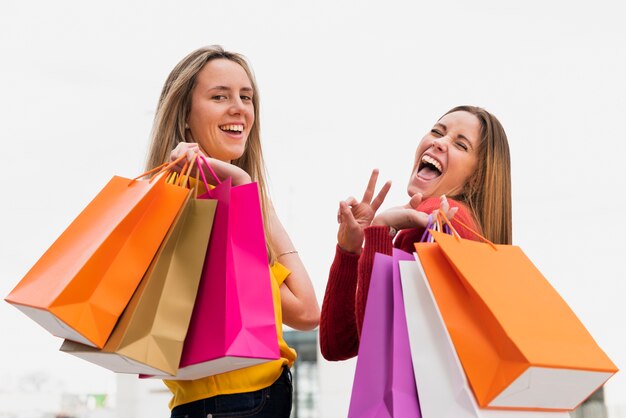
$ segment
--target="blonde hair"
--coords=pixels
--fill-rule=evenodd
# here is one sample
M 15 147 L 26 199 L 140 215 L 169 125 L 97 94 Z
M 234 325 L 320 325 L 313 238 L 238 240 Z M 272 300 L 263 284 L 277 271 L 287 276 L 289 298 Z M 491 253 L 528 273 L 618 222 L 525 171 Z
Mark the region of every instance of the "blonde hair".
M 477 117 L 481 125 L 481 136 L 478 148 L 478 167 L 467 183 L 464 192 L 455 198 L 465 203 L 469 207 L 478 223 L 483 235 L 492 242 L 500 244 L 512 244 L 512 215 L 510 155 L 507 137 L 503 127 L 496 117 L 482 108 L 473 106 L 458 106 L 450 110 L 446 114 L 458 111 L 468 112 Z
M 169 160 L 171 151 L 181 142 L 188 142 L 185 133 L 186 120 L 190 110 L 192 92 L 196 84 L 197 75 L 208 62 L 217 59 L 227 59 L 240 65 L 246 73 L 251 83 L 253 90 L 252 101 L 254 109 L 254 122 L 248 137 L 245 150 L 241 157 L 230 162 L 247 172 L 253 181 L 258 183 L 268 254 L 268 258 L 272 264 L 275 260 L 275 252 L 271 243 L 270 225 L 269 194 L 267 188 L 266 174 L 262 152 L 260 133 L 260 104 L 257 86 L 253 72 L 245 57 L 239 54 L 227 51 L 217 44 L 200 48 L 190 53 L 177 64 L 166 79 L 158 103 L 151 135 L 151 142 L 146 165 L 149 170 Z

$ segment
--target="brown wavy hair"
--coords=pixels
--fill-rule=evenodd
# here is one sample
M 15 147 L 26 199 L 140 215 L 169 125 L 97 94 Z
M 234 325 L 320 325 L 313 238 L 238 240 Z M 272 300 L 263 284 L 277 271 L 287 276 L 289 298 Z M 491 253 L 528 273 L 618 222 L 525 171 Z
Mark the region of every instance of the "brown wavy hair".
M 512 244 L 512 208 L 510 154 L 507 136 L 502 125 L 495 116 L 480 107 L 463 105 L 455 107 L 444 114 L 460 111 L 468 112 L 477 117 L 481 124 L 480 141 L 478 148 L 478 165 L 474 174 L 470 177 L 462 194 L 453 198 L 463 202 L 467 205 L 473 214 L 483 235 L 492 242 L 500 244 Z

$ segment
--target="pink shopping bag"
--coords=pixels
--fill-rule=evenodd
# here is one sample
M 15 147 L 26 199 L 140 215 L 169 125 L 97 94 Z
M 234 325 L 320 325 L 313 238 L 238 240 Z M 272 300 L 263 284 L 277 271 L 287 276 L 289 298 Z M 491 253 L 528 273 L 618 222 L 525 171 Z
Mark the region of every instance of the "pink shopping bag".
M 280 358 L 265 238 L 257 182 L 233 187 L 229 178 L 223 182 L 218 182 L 217 186 L 203 195 L 218 202 L 200 283 L 178 370 L 175 376 L 153 376 L 173 380 L 190 380 L 227 372 Z

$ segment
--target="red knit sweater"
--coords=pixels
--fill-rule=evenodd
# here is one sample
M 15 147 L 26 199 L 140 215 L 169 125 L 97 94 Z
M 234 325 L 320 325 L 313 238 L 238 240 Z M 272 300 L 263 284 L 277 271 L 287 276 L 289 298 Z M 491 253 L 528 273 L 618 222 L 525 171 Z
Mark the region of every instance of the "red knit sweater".
M 334 260 L 332 264 L 322 306 L 319 331 L 321 354 L 328 360 L 335 361 L 348 359 L 357 355 L 366 302 L 375 252 L 391 255 L 393 246 L 412 254 L 415 250 L 413 243 L 420 241 L 424 228 L 402 230 L 398 233 L 393 244 L 387 226 L 370 226 L 365 229 L 365 242 L 361 255 L 346 252 L 337 246 Z M 462 238 L 477 239 L 473 233 L 460 225 L 457 220 L 476 230 L 474 219 L 469 210 L 462 203 L 449 199 L 450 207 L 460 207 L 451 223 Z M 429 198 L 422 202 L 416 210 L 430 214 L 439 207 L 441 201 L 437 198 Z

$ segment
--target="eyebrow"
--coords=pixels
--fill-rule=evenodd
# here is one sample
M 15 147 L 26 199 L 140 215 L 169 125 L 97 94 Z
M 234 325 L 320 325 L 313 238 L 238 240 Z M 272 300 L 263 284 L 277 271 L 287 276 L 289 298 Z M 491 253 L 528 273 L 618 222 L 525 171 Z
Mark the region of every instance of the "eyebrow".
M 474 149 L 472 142 L 465 136 L 462 134 L 460 134 L 456 136 L 466 141 L 467 141 L 471 149 Z M 443 128 L 444 131 L 447 131 L 447 126 L 444 124 L 440 122 L 436 122 L 435 126 L 439 126 Z
M 231 91 L 231 88 L 226 86 L 216 86 L 208 89 L 210 91 L 216 90 L 219 91 Z M 253 92 L 253 89 L 250 87 L 244 87 L 239 91 L 249 92 Z

